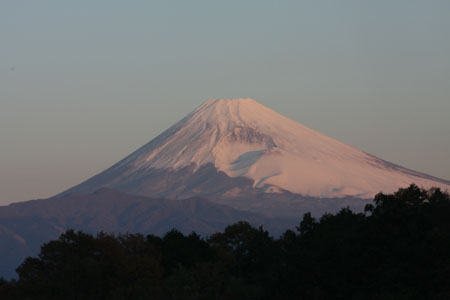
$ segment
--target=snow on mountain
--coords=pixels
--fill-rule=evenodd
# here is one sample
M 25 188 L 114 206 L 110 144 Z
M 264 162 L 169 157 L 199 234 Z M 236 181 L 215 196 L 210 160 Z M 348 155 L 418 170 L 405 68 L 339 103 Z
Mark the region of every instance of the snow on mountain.
M 357 199 L 369 199 L 379 192 L 390 193 L 414 183 L 425 188 L 440 187 L 444 190 L 450 190 L 450 182 L 392 164 L 317 132 L 279 114 L 271 109 L 251 99 L 210 99 L 166 131 L 112 167 L 68 191 L 92 192 L 103 187 L 113 188 L 128 193 L 147 196 L 177 199 L 200 196 L 241 209 L 270 212 L 282 206 L 273 206 L 276 201 L 286 203 L 279 215 L 289 215 L 294 204 L 299 208 L 296 213 L 322 205 L 319 211 L 329 211 L 323 201 L 317 201 L 306 208 L 305 198 L 338 199 L 350 198 Z M 345 205 L 342 200 L 331 205 Z
M 445 189 L 450 188 L 450 182 L 399 167 L 319 133 L 279 114 L 252 99 L 210 99 L 164 133 L 119 163 L 116 167 L 127 167 L 124 175 L 137 174 L 141 177 L 148 171 L 155 169 L 166 169 L 175 170 L 194 164 L 196 170 L 202 166 L 211 163 L 219 170 L 231 177 L 246 177 L 252 179 L 254 188 L 268 188 L 267 192 L 276 192 L 277 188 L 307 196 L 327 198 L 349 196 L 368 198 L 381 191 L 388 193 L 413 183 L 428 188 L 436 185 Z

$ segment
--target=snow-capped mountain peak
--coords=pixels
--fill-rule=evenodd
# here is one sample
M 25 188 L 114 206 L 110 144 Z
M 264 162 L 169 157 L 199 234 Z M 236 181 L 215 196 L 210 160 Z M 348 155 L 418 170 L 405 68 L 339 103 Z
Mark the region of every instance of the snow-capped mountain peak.
M 100 186 L 119 187 L 126 192 L 144 193 L 152 183 L 145 181 L 157 173 L 170 172 L 171 176 L 177 172 L 189 168 L 192 175 L 204 166 L 213 166 L 217 172 L 222 172 L 230 178 L 244 178 L 252 181 L 252 188 L 264 193 L 283 193 L 287 192 L 312 197 L 335 198 L 349 196 L 364 198 L 369 198 L 379 192 L 392 192 L 413 183 L 425 187 L 438 186 L 446 189 L 450 189 L 450 182 L 404 168 L 385 161 L 326 136 L 285 117 L 252 99 L 211 99 L 207 101 L 159 136 L 108 170 L 80 185 L 93 189 Z M 179 179 L 176 197 L 183 197 L 183 193 L 202 195 L 202 190 L 192 187 L 198 183 L 183 184 L 183 180 Z M 226 194 L 235 195 L 240 188 L 230 187 L 229 190 L 220 190 L 221 195 Z M 137 192 L 133 190 L 136 185 L 140 186 Z M 164 188 L 159 187 L 157 191 L 162 192 Z

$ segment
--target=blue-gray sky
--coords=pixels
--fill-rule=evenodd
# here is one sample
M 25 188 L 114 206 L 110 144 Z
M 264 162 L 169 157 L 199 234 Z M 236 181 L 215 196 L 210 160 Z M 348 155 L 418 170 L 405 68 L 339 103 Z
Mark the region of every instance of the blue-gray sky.
M 103 170 L 151 139 L 209 98 L 250 97 L 297 121 L 346 143 L 387 160 L 450 180 L 450 0 L 309 1 L 95 1 L 1 0 L 0 5 L 0 204 L 54 195 Z

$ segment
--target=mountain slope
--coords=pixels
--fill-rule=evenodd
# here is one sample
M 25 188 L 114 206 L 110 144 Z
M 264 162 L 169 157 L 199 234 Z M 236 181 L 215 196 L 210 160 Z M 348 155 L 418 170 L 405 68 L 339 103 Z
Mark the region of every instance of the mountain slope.
M 92 194 L 80 193 L 71 193 L 61 197 L 22 202 L 0 207 L 0 276 L 9 277 L 14 275 L 14 271 L 25 257 L 37 254 L 42 244 L 57 237 L 66 229 L 82 230 L 86 232 L 97 233 L 101 231 L 119 233 L 135 233 L 163 235 L 174 227 L 186 234 L 194 231 L 202 235 L 207 235 L 221 231 L 228 225 L 245 220 L 256 226 L 262 225 L 274 235 L 282 234 L 281 232 L 298 224 L 299 219 L 277 218 L 269 218 L 253 213 L 241 211 L 198 198 L 193 198 L 176 201 L 172 200 L 156 199 L 130 195 L 109 189 L 102 189 Z
M 224 203 L 232 202 L 237 198 L 254 199 L 254 195 L 271 195 L 275 198 L 291 199 L 293 194 L 297 200 L 308 198 L 332 199 L 350 197 L 357 199 L 369 199 L 379 192 L 389 193 L 413 183 L 426 188 L 437 186 L 445 190 L 450 188 L 450 182 L 392 164 L 319 133 L 285 117 L 251 99 L 210 99 L 172 127 L 112 167 L 70 190 L 91 192 L 103 187 L 109 187 L 133 194 L 151 196 L 162 196 L 172 198 L 183 198 L 199 195 Z M 209 187 L 203 184 L 204 180 L 210 181 Z M 246 208 L 243 202 L 239 208 Z

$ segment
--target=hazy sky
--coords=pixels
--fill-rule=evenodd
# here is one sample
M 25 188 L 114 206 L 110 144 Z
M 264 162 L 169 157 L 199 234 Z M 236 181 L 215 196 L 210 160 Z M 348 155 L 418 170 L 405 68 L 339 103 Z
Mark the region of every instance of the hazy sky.
M 94 1 L 44 1 L 0 0 L 0 204 L 51 196 L 73 186 L 108 167 L 157 135 L 209 98 L 250 97 L 295 120 L 339 140 L 394 163 L 450 180 L 450 0 L 307 1 Z

